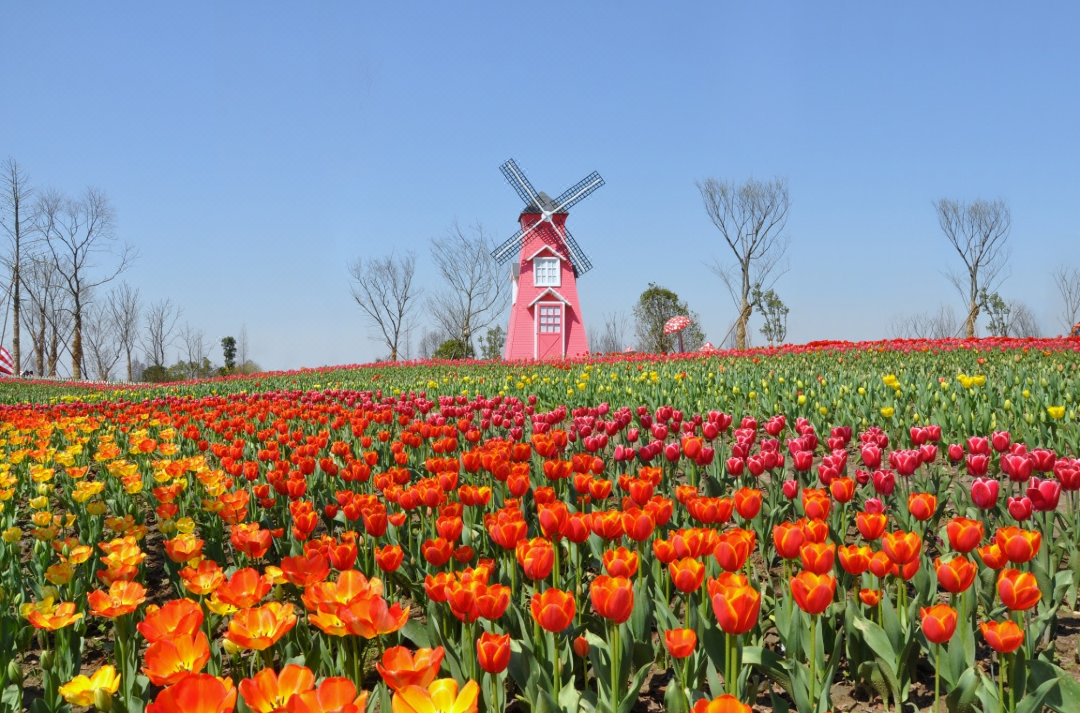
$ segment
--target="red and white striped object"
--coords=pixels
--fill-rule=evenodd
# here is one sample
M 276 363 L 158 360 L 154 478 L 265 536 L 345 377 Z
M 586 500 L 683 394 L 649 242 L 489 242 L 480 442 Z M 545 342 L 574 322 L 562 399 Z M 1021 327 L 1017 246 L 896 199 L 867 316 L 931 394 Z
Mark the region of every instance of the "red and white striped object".
M 10 375 L 14 375 L 14 366 L 12 357 L 6 348 L 0 346 L 0 373 Z

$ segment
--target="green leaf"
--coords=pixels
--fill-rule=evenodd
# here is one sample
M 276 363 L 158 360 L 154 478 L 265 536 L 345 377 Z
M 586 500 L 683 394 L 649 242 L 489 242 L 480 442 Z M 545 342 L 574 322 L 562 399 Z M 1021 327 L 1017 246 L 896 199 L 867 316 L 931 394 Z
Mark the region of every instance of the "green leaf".
M 964 671 L 960 676 L 953 690 L 949 692 L 946 698 L 947 710 L 951 713 L 975 713 L 975 706 L 980 680 L 973 666 Z
M 426 626 L 416 619 L 410 619 L 402 629 L 402 635 L 409 639 L 419 648 L 431 648 L 431 641 Z
M 878 657 L 883 659 L 895 666 L 897 658 L 897 652 L 892 639 L 881 626 L 861 615 L 856 617 L 854 624 L 855 628 L 862 632 L 865 641 Z
M 637 702 L 639 692 L 651 668 L 651 661 L 637 670 L 631 679 L 631 683 L 628 691 L 620 691 L 619 695 L 621 699 L 618 709 L 618 713 L 628 713 Z
M 1032 692 L 1027 693 L 1017 704 L 1015 713 L 1037 713 L 1043 709 L 1044 701 L 1059 684 L 1058 679 L 1054 678 L 1046 681 L 1040 685 Z
M 742 661 L 744 665 L 752 665 L 757 666 L 771 679 L 784 689 L 791 696 L 792 682 L 789 674 L 783 666 L 783 659 L 774 651 L 760 647 L 745 646 L 742 652 Z
M 687 695 L 683 690 L 680 683 L 677 678 L 673 678 L 669 683 L 664 698 L 664 708 L 667 713 L 688 713 L 690 709 L 687 699 Z

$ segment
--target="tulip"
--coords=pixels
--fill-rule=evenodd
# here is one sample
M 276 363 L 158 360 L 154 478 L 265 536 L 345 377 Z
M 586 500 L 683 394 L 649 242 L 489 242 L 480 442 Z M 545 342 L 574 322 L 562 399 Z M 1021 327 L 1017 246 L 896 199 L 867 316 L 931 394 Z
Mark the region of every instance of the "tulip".
M 392 701 L 392 713 L 476 713 L 478 706 L 479 686 L 471 679 L 460 691 L 456 680 L 448 678 L 435 680 L 426 688 L 410 686 L 401 691 L 395 692 Z
M 238 570 L 224 583 L 216 590 L 215 594 L 219 600 L 239 609 L 249 608 L 257 605 L 271 589 L 273 584 L 270 579 L 260 574 L 252 567 Z
M 916 520 L 923 521 L 929 520 L 935 513 L 937 506 L 937 498 L 933 495 L 925 493 L 912 493 L 908 499 L 908 505 L 909 511 Z
M 148 642 L 152 644 L 157 641 L 175 635 L 186 635 L 191 636 L 201 628 L 204 618 L 203 609 L 195 602 L 188 599 L 179 599 L 167 602 L 159 608 L 148 605 L 143 621 L 136 624 L 138 630 Z
M 284 577 L 293 584 L 299 587 L 304 587 L 324 581 L 330 573 L 330 564 L 326 557 L 317 552 L 303 555 L 283 558 L 281 564 L 281 569 Z
M 802 610 L 812 615 L 820 614 L 826 610 L 832 602 L 835 594 L 836 579 L 829 575 L 820 575 L 810 572 L 801 572 L 790 580 L 791 590 L 796 602 Z
M 231 679 L 222 679 L 206 674 L 193 674 L 183 678 L 177 683 L 161 691 L 155 700 L 146 707 L 146 713 L 231 713 L 235 707 L 237 692 Z
M 800 551 L 800 556 L 803 568 L 807 571 L 817 574 L 826 574 L 832 570 L 835 556 L 835 545 L 831 543 L 811 543 L 804 544 Z
M 868 570 L 873 553 L 869 546 L 848 545 L 839 547 L 837 551 L 839 555 L 840 564 L 843 569 L 850 574 L 857 576 Z
M 875 491 L 878 495 L 886 497 L 890 496 L 895 489 L 896 483 L 896 478 L 894 473 L 889 470 L 875 470 L 872 475 L 872 480 Z
M 723 570 L 731 572 L 741 569 L 745 564 L 754 546 L 756 537 L 753 531 L 734 529 L 719 536 L 719 540 L 714 549 L 713 555 Z
M 575 600 L 572 593 L 553 588 L 549 588 L 540 593 L 533 594 L 530 607 L 533 618 L 543 629 L 555 633 L 559 633 L 566 629 L 572 621 L 576 610 Z
M 634 602 L 634 594 L 631 581 L 624 577 L 613 577 L 606 575 L 601 575 L 592 582 L 590 589 L 590 597 L 595 611 L 601 616 L 616 624 L 621 624 L 629 618 L 633 610 Z
M 111 696 L 116 694 L 119 689 L 120 679 L 115 669 L 110 665 L 106 665 L 95 671 L 93 675 L 89 677 L 82 675 L 75 676 L 71 681 L 59 687 L 58 692 L 70 705 L 88 707 L 93 706 L 100 696 Z
M 637 553 L 624 547 L 620 547 L 615 550 L 609 550 L 604 552 L 602 558 L 604 569 L 610 576 L 615 577 L 626 578 L 633 577 L 637 572 L 639 564 L 639 557 Z
M 792 523 L 781 523 L 773 527 L 773 542 L 779 556 L 785 559 L 793 559 L 798 557 L 802 546 L 806 539 L 802 527 Z
M 288 664 L 277 675 L 272 668 L 265 668 L 252 678 L 246 678 L 240 682 L 238 688 L 240 695 L 250 709 L 256 713 L 278 713 L 285 708 L 294 695 L 300 694 L 315 689 L 315 676 L 309 668 L 295 664 Z
M 921 537 L 917 533 L 911 532 L 896 531 L 884 534 L 882 542 L 883 549 L 893 563 L 900 565 L 908 564 L 916 560 L 920 555 L 922 543 Z
M 855 490 L 855 481 L 850 478 L 842 477 L 834 480 L 830 483 L 829 488 L 832 497 L 838 502 L 842 504 L 849 502 L 853 499 Z
M 297 618 L 293 613 L 293 605 L 271 602 L 261 607 L 244 609 L 236 613 L 230 622 L 225 638 L 234 644 L 243 648 L 261 651 L 270 647 L 295 626 Z
M 734 496 L 735 508 L 739 515 L 745 520 L 751 520 L 757 516 L 761 509 L 762 503 L 762 492 L 757 489 L 747 488 L 745 487 L 735 492 Z
M 516 549 L 517 560 L 523 569 L 525 574 L 530 580 L 537 581 L 545 579 L 550 575 L 554 565 L 555 552 L 551 543 L 543 538 L 535 538 L 518 542 Z
M 477 658 L 480 666 L 486 673 L 499 674 L 507 669 L 511 654 L 509 634 L 498 635 L 485 631 L 476 642 Z
M 785 497 L 789 500 L 792 500 L 799 495 L 799 483 L 795 480 L 788 480 L 783 482 L 782 487 L 782 491 Z
M 880 603 L 882 596 L 882 590 L 864 588 L 859 590 L 859 597 L 863 604 L 870 607 L 875 607 Z
M 397 571 L 404 559 L 404 550 L 398 545 L 388 545 L 375 548 L 375 561 L 380 570 L 387 573 L 391 573 Z
M 83 614 L 75 611 L 75 604 L 71 602 L 65 602 L 45 609 L 31 608 L 26 617 L 35 628 L 54 631 L 66 627 L 83 618 Z
M 704 564 L 691 557 L 687 557 L 672 561 L 669 565 L 669 572 L 676 589 L 684 593 L 690 593 L 698 590 L 703 583 L 706 569 Z
M 145 664 L 142 670 L 154 685 L 167 686 L 175 684 L 188 675 L 200 673 L 210 659 L 209 643 L 205 634 L 200 631 L 193 635 L 176 635 L 158 640 L 150 645 L 143 656 Z
M 999 575 L 997 585 L 998 592 L 1003 604 L 1011 610 L 1026 610 L 1036 605 L 1041 598 L 1042 594 L 1035 576 L 1028 572 L 1021 572 L 1015 569 L 1005 569 Z
M 753 713 L 750 706 L 742 703 L 739 699 L 732 695 L 726 693 L 712 700 L 705 699 L 701 699 L 693 706 L 692 713 Z
M 1037 531 L 1029 531 L 1014 527 L 998 528 L 995 539 L 996 543 L 1009 561 L 1015 564 L 1020 564 L 1030 561 L 1038 552 L 1041 545 L 1042 534 Z
M 887 516 L 882 513 L 859 512 L 856 516 L 856 524 L 859 531 L 864 539 L 871 542 L 876 540 L 882 536 L 887 525 Z
M 1008 558 L 1002 549 L 996 543 L 992 543 L 987 545 L 979 547 L 976 550 L 985 565 L 990 568 L 996 570 L 1003 568 L 1009 562 Z
M 664 640 L 665 646 L 673 658 L 678 659 L 682 659 L 691 655 L 696 647 L 697 641 L 697 636 L 693 629 L 678 629 L 668 630 L 664 632 Z
M 324 679 L 317 688 L 296 694 L 292 697 L 287 706 L 288 713 L 365 713 L 368 695 L 365 691 L 358 692 L 352 681 L 343 677 L 329 677 Z
M 757 624 L 760 612 L 761 596 L 756 590 L 749 586 L 725 586 L 721 585 L 711 589 L 710 593 L 714 612 L 721 629 L 729 635 L 739 635 L 747 633 Z
M 974 581 L 977 571 L 977 564 L 959 554 L 944 564 L 939 557 L 934 560 L 935 569 L 939 583 L 943 589 L 953 594 L 959 594 L 968 589 Z
M 1024 642 L 1024 633 L 1016 623 L 1010 620 L 1002 622 L 995 621 L 980 623 L 980 629 L 989 646 L 1000 654 L 1010 654 L 1017 650 Z
M 1060 482 L 1048 479 L 1032 478 L 1026 491 L 1027 497 L 1030 501 L 1035 511 L 1046 512 L 1055 510 L 1058 505 L 1062 487 Z
M 978 547 L 984 535 L 984 524 L 979 521 L 958 516 L 951 519 L 946 526 L 947 534 L 951 548 L 958 552 L 966 554 Z
M 1034 511 L 1033 504 L 1030 498 L 1026 497 L 1007 497 L 1007 509 L 1011 517 L 1018 522 L 1023 522 L 1029 519 Z
M 376 662 L 376 668 L 383 680 L 390 689 L 396 691 L 411 685 L 426 687 L 434 680 L 440 668 L 445 652 L 444 647 L 428 648 L 420 648 L 415 653 L 402 646 L 395 646 L 384 651 L 381 662 Z
M 91 610 L 96 615 L 109 618 L 119 617 L 134 612 L 141 603 L 145 601 L 146 589 L 136 582 L 116 581 L 110 587 L 108 593 L 98 590 L 90 592 L 86 597 Z
M 928 641 L 936 645 L 935 650 L 935 692 L 934 711 L 940 710 L 939 704 L 940 692 L 940 645 L 948 641 L 954 634 L 958 620 L 958 612 L 945 604 L 938 604 L 931 607 L 924 607 L 920 608 L 922 630 Z

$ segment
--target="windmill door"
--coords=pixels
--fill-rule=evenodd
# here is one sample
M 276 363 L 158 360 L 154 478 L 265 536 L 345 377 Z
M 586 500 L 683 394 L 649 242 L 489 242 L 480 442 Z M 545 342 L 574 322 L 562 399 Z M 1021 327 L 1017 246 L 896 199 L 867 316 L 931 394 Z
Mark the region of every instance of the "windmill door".
M 543 303 L 537 303 L 535 315 L 535 329 L 536 359 L 560 358 L 565 356 L 565 347 L 564 332 L 565 316 L 563 303 L 559 302 Z

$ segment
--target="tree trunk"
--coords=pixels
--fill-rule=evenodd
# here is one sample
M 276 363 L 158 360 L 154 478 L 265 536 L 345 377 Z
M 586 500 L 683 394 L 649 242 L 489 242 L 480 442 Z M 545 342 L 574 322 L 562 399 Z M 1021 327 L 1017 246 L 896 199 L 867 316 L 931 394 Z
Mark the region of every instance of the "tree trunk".
M 51 330 L 49 346 L 48 361 L 48 376 L 53 377 L 57 376 L 57 365 L 59 357 L 59 334 L 55 328 Z
M 46 327 L 46 320 L 43 308 L 40 314 L 40 324 L 38 337 L 35 344 L 37 376 L 45 376 Z
M 966 322 L 966 337 L 970 339 L 975 337 L 976 329 L 976 323 L 979 312 L 979 306 L 974 298 L 971 298 L 970 307 L 968 318 Z
M 736 336 L 736 348 L 744 351 L 747 347 L 747 324 L 749 319 L 752 314 L 752 307 L 744 297 L 742 304 L 741 311 L 737 321 Z
M 20 299 L 20 269 L 18 253 L 17 247 L 13 272 L 13 297 L 12 301 L 14 322 L 13 329 L 12 354 L 15 374 L 18 375 L 22 373 L 21 360 L 20 323 L 21 318 Z
M 133 380 L 132 367 L 131 352 L 130 350 L 125 350 L 126 352 L 127 381 L 130 384 Z
M 71 348 L 72 360 L 72 376 L 74 380 L 82 380 L 82 371 L 83 353 L 81 329 L 82 325 L 81 305 L 76 301 L 74 312 L 74 328 Z

